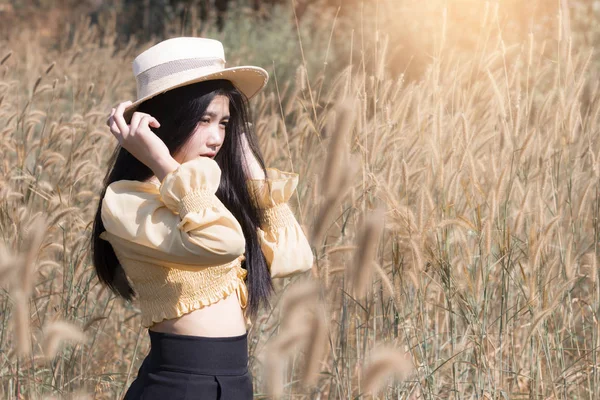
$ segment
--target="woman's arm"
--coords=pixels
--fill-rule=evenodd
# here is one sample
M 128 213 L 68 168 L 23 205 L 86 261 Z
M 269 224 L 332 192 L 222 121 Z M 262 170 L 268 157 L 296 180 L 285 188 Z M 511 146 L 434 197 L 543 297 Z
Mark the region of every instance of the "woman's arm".
M 103 235 L 115 247 L 126 247 L 128 251 L 123 256 L 142 261 L 153 259 L 198 267 L 220 265 L 233 261 L 245 252 L 245 241 L 240 224 L 230 212 L 215 195 L 220 181 L 221 172 L 216 162 L 209 158 L 201 157 L 184 163 L 165 177 L 158 189 L 153 184 L 128 180 L 114 182 L 108 187 L 102 203 L 102 218 L 104 226 L 109 235 Z
M 265 256 L 273 278 L 290 276 L 311 269 L 313 262 L 313 254 L 307 239 L 303 231 L 290 208 L 288 202 L 298 185 L 298 175 L 269 168 L 266 176 L 243 137 L 243 143 L 247 163 L 244 167 L 248 178 L 248 187 L 251 192 L 258 207 L 262 210 L 263 218 L 258 233 L 262 251 Z
M 267 172 L 267 179 L 248 181 L 249 187 L 253 191 L 258 207 L 262 210 L 263 218 L 258 233 L 261 244 L 261 248 L 269 266 L 272 278 L 289 276 L 309 270 L 313 263 L 313 254 L 307 239 L 303 231 L 289 206 L 288 202 L 295 190 L 298 182 L 298 175 L 269 168 Z

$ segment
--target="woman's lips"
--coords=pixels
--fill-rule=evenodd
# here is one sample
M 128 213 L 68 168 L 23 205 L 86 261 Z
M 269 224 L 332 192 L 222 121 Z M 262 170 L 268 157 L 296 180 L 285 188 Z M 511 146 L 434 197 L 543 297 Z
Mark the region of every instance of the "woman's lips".
M 213 158 L 216 154 L 216 152 L 206 152 L 208 153 L 201 154 L 201 156 L 206 157 Z

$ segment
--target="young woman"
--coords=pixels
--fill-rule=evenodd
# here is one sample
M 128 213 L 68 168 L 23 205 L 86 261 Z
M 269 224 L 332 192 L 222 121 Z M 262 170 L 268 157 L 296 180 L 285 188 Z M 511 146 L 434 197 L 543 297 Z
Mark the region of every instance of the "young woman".
M 252 377 L 248 370 L 247 327 L 272 290 L 271 278 L 287 276 L 311 269 L 313 256 L 305 236 L 287 204 L 298 183 L 298 175 L 266 168 L 248 117 L 247 101 L 265 86 L 268 76 L 263 69 L 256 67 L 225 68 L 223 48 L 219 41 L 197 38 L 177 38 L 162 42 L 136 57 L 133 67 L 138 87 L 138 101 L 121 103 L 113 109 L 107 123 L 119 143 L 111 161 L 94 224 L 92 242 L 93 259 L 99 279 L 124 299 L 138 301 L 143 324 L 149 331 L 151 349 L 126 395 L 127 399 L 252 399 Z

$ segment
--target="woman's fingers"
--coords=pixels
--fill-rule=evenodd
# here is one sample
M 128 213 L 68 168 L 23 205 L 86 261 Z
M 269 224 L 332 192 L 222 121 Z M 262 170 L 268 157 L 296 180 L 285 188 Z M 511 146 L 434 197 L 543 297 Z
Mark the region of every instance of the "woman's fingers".
M 148 166 L 153 165 L 155 157 L 170 157 L 170 152 L 164 143 L 150 128 L 158 128 L 161 126 L 158 120 L 147 113 L 139 112 L 134 112 L 128 125 L 123 116 L 125 109 L 133 103 L 129 101 L 119 104 L 117 107 L 112 109 L 109 117 L 106 122 L 119 144 L 139 160 Z
M 117 138 L 120 143 L 122 139 L 122 135 L 116 123 L 113 118 L 112 116 L 110 119 L 109 127 L 112 134 Z
M 106 121 L 106 125 L 110 128 L 111 133 L 115 136 L 119 133 L 117 130 L 117 128 L 114 119 L 115 108 L 112 108 L 109 116 Z
M 134 134 L 141 133 L 145 131 L 150 131 L 149 126 L 157 128 L 161 126 L 156 119 L 147 113 L 136 112 L 132 115 L 130 126 L 129 125 L 130 134 Z
M 118 105 L 113 116 L 114 121 L 115 120 L 116 124 L 122 135 L 126 135 L 125 136 L 129 134 L 129 129 L 127 124 L 123 116 L 123 113 L 126 107 L 133 103 L 130 101 L 125 101 L 127 102 L 123 102 Z
M 112 115 L 108 118 L 107 122 L 108 128 L 109 126 L 110 131 L 113 135 L 118 141 L 120 144 L 122 141 L 122 135 L 117 125 L 113 115 Z
M 134 112 L 128 125 L 126 122 L 123 115 L 126 108 L 132 103 L 129 101 L 120 104 L 110 112 L 111 114 L 107 121 L 111 131 L 118 141 L 120 145 L 132 155 L 144 164 L 157 173 L 155 169 L 161 169 L 165 160 L 176 163 L 171 157 L 169 149 L 161 139 L 152 131 L 151 127 L 158 129 L 161 125 L 157 119 L 146 113 L 140 112 Z
M 149 127 L 150 124 L 153 119 L 154 118 L 147 114 L 141 117 L 137 130 L 137 132 L 144 134 L 148 134 L 149 133 L 153 135 L 154 134 Z
M 144 115 L 144 114 L 137 112 L 136 112 L 132 115 L 131 120 L 129 126 L 129 131 L 130 135 L 135 135 L 138 129 L 141 120 Z
M 115 108 L 112 108 L 109 116 L 106 121 L 106 125 L 110 127 L 110 124 L 111 126 L 113 120 L 113 116 L 115 112 Z
M 156 118 L 152 117 L 151 116 L 149 124 L 151 127 L 158 128 L 160 127 L 160 124 Z

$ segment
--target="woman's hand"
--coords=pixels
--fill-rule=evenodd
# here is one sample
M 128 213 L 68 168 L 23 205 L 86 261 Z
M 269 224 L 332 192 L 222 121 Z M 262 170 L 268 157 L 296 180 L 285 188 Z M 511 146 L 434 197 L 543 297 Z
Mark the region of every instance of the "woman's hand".
M 262 169 L 259 163 L 251 149 L 247 138 L 245 133 L 242 133 L 241 138 L 242 149 L 246 163 L 243 167 L 246 175 L 248 179 L 265 179 L 264 171 Z
M 118 104 L 117 108 L 113 108 L 107 122 L 111 132 L 116 138 L 121 146 L 141 162 L 150 168 L 161 182 L 168 173 L 176 169 L 179 165 L 171 156 L 169 150 L 165 144 L 149 127 L 159 128 L 160 124 L 155 118 L 148 114 L 139 112 L 134 112 L 129 125 L 124 120 L 123 113 L 126 107 L 133 103 L 129 101 Z

